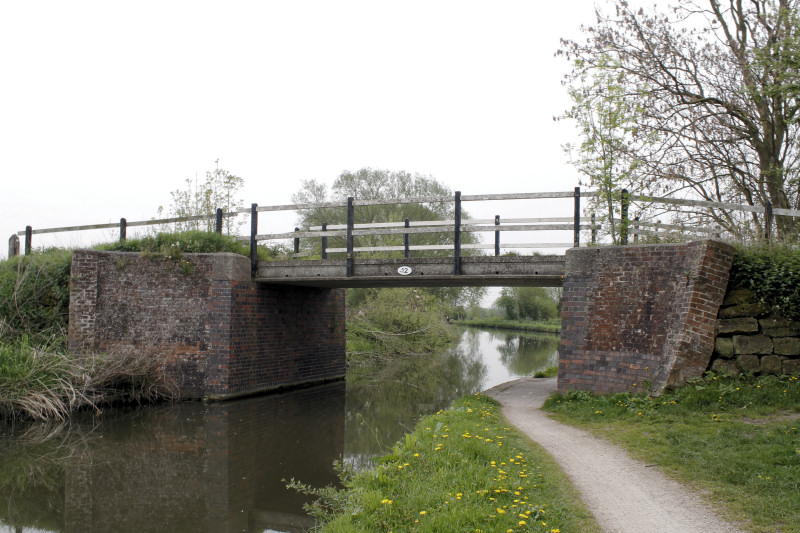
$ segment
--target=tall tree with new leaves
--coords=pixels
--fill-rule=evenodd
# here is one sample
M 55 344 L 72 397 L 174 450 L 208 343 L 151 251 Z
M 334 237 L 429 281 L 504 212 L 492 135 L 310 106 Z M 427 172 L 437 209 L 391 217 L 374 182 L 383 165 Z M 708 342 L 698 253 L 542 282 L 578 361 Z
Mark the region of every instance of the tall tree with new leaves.
M 600 194 L 590 201 L 589 209 L 599 209 L 600 216 L 598 221 L 607 231 L 614 244 L 618 244 L 620 229 L 615 222 L 619 219 L 621 192 L 624 188 L 633 193 L 640 192 L 636 171 L 639 164 L 636 154 L 629 150 L 629 142 L 638 136 L 637 118 L 639 111 L 637 98 L 625 94 L 624 73 L 609 60 L 599 62 L 597 69 L 583 71 L 568 89 L 573 105 L 560 119 L 573 119 L 577 123 L 582 139 L 579 145 L 568 144 L 564 146 L 572 163 L 583 176 L 580 185 L 587 185 Z
M 648 193 L 761 206 L 771 203 L 775 208 L 798 208 L 800 203 L 800 173 L 798 63 L 798 0 L 684 0 L 665 11 L 633 10 L 625 0 L 613 0 L 614 13 L 608 16 L 598 11 L 596 26 L 586 29 L 586 42 L 564 40 L 560 52 L 573 61 L 574 68 L 566 83 L 579 87 L 587 75 L 613 69 L 623 97 L 637 100 L 637 131 L 627 136 L 624 149 L 638 158 L 637 181 Z M 718 210 L 712 213 L 713 220 L 727 230 L 737 234 L 745 221 L 730 212 Z M 796 223 L 790 217 L 776 217 L 778 232 L 787 238 L 797 233 Z M 750 221 L 760 226 L 764 222 L 755 213 Z

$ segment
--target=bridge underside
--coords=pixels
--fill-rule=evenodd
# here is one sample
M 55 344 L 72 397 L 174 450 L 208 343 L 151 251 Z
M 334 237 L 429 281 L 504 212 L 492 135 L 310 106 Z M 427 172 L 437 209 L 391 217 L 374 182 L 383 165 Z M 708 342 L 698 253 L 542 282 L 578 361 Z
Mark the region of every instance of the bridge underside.
M 461 258 L 459 274 L 455 275 L 454 258 L 360 259 L 353 261 L 351 276 L 347 275 L 347 260 L 264 261 L 259 262 L 255 281 L 260 283 L 333 288 L 372 287 L 428 287 L 451 286 L 563 286 L 565 256 L 483 256 Z

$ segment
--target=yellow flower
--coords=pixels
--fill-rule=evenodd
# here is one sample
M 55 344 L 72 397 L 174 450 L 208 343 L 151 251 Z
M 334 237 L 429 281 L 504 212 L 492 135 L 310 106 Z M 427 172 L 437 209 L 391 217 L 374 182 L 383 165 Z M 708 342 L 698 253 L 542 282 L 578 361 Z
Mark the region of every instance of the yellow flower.
M 523 526 L 526 525 L 526 521 L 524 520 L 520 520 L 518 523 L 519 526 Z
M 383 499 L 382 501 L 381 499 L 381 504 L 385 504 L 390 505 L 393 503 L 392 500 L 387 499 Z
M 505 514 L 505 510 L 501 509 L 502 508 L 497 508 L 496 510 L 498 514 Z
M 423 511 L 425 510 L 419 512 L 420 516 L 423 516 L 427 514 L 427 511 Z

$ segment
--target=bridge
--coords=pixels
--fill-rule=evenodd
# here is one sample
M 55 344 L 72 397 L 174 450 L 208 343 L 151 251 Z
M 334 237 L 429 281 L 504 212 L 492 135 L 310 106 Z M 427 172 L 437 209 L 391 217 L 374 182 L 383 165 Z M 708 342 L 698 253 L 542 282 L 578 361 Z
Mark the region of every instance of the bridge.
M 348 200 L 324 204 L 257 206 L 238 212 L 192 217 L 197 220 L 213 219 L 215 230 L 221 231 L 223 218 L 249 214 L 251 235 L 240 237 L 250 243 L 250 257 L 232 254 L 184 254 L 179 261 L 190 268 L 178 268 L 173 260 L 131 253 L 77 250 L 73 253 L 69 318 L 69 347 L 72 352 L 98 351 L 147 353 L 160 358 L 186 398 L 226 399 L 285 387 L 342 378 L 345 372 L 345 316 L 343 287 L 453 286 L 564 286 L 559 387 L 605 392 L 637 389 L 647 382 L 653 393 L 706 371 L 714 345 L 717 313 L 725 293 L 733 254 L 731 245 L 708 239 L 676 244 L 626 246 L 628 238 L 668 231 L 690 232 L 687 227 L 627 219 L 628 200 L 637 198 L 624 193 L 619 239 L 622 246 L 594 246 L 600 225 L 591 217 L 581 217 L 581 199 L 597 193 L 582 194 L 579 188 L 570 192 L 393 199 Z M 491 218 L 462 220 L 462 201 L 549 201 L 572 198 L 570 217 L 533 218 L 506 214 Z M 453 201 L 452 216 L 446 220 L 400 220 L 356 224 L 356 209 L 383 204 L 421 204 Z M 316 210 L 331 217 L 317 225 L 280 233 L 259 233 L 259 216 L 268 211 Z M 121 218 L 120 223 L 25 231 L 25 252 L 30 253 L 33 234 L 118 227 L 123 240 L 128 226 L 178 222 L 185 218 L 130 223 Z M 277 261 L 258 261 L 263 242 L 290 241 L 293 246 Z M 533 235 L 567 231 L 571 242 L 532 242 L 509 237 L 523 232 Z M 560 247 L 566 254 L 520 255 L 525 249 L 539 251 Z M 720 234 L 719 227 L 691 227 L 700 236 Z M 688 202 L 695 208 L 708 202 L 662 199 L 677 204 Z M 474 236 L 488 233 L 495 238 L 491 244 Z M 420 243 L 419 235 L 440 237 Z M 714 204 L 711 209 L 728 209 L 728 204 Z M 13 235 L 9 252 L 20 244 Z M 758 209 L 751 206 L 738 206 L 746 212 Z M 772 221 L 767 217 L 766 235 Z

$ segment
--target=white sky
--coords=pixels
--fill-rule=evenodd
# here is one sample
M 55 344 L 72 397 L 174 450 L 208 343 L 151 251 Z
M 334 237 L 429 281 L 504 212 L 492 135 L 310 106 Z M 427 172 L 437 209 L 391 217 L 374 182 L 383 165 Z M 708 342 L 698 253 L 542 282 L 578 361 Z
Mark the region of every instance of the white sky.
M 203 177 L 219 158 L 221 167 L 245 178 L 244 202 L 265 205 L 287 203 L 303 179 L 315 178 L 330 184 L 341 171 L 370 167 L 430 174 L 451 188 L 469 194 L 570 190 L 579 183 L 577 173 L 567 162 L 560 145 L 575 139 L 573 127 L 551 120 L 570 103 L 560 82 L 569 65 L 554 55 L 561 37 L 581 38 L 579 25 L 593 22 L 593 0 L 542 1 L 257 1 L 17 2 L 0 0 L 0 213 L 1 257 L 7 254 L 6 238 L 28 225 L 37 228 L 152 218 L 186 178 Z M 59 245 L 82 243 L 74 234 L 57 234 Z M 34 235 L 34 246 L 54 242 Z

